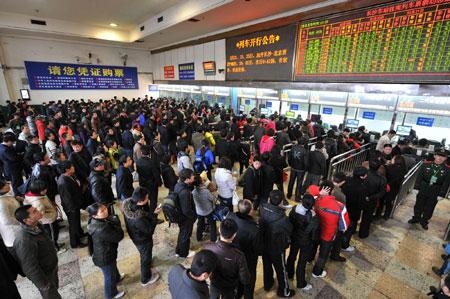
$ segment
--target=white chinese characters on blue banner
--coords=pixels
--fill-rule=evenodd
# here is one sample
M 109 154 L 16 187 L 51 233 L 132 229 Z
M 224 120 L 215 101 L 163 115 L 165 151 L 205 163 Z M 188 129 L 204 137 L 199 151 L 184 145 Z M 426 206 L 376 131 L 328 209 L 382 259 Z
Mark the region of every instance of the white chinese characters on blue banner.
M 324 107 L 322 110 L 323 114 L 326 114 L 331 115 L 333 113 L 333 109 L 330 107 Z
M 364 110 L 362 118 L 365 119 L 367 119 L 374 120 L 375 118 L 376 113 L 375 112 L 365 111 Z
M 93 65 L 72 64 L 45 62 L 37 62 L 25 61 L 25 65 L 27 73 L 30 89 L 139 89 L 138 83 L 137 68 L 133 67 Z
M 434 118 L 418 117 L 417 120 L 416 125 L 430 127 L 432 127 L 434 122 Z
M 194 63 L 186 63 L 184 64 L 180 64 L 178 65 L 179 71 L 179 79 L 182 80 L 194 80 L 195 78 Z

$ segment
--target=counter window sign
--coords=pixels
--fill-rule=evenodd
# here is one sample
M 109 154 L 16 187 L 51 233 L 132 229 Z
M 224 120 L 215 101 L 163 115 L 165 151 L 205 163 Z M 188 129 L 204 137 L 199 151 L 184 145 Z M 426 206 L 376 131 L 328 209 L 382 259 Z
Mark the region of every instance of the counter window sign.
M 251 101 L 247 99 L 245 101 L 245 105 L 248 105 L 246 106 L 250 105 Z
M 272 102 L 268 101 L 266 103 L 266 108 L 272 108 Z
M 362 118 L 365 119 L 367 119 L 374 120 L 375 118 L 376 113 L 375 112 L 371 112 L 365 111 L 364 110 Z
M 331 115 L 333 111 L 333 109 L 329 107 L 324 107 L 322 110 L 323 114 Z
M 421 126 L 432 127 L 434 122 L 434 118 L 428 118 L 422 117 L 418 117 L 417 120 L 416 125 Z
M 297 111 L 299 110 L 299 105 L 297 104 L 291 104 L 290 108 L 292 109 L 290 110 Z

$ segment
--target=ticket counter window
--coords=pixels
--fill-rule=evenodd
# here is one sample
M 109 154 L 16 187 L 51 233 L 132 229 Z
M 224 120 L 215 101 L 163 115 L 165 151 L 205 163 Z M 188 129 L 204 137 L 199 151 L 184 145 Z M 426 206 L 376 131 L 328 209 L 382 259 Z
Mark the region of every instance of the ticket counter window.
M 260 102 L 260 104 L 264 105 L 267 112 L 267 116 L 275 113 L 275 112 L 279 113 L 280 112 L 280 108 L 281 102 L 276 100 L 259 100 Z
M 407 126 L 411 126 L 416 133 L 418 139 L 425 138 L 429 140 L 435 141 L 439 143 L 444 139 L 446 139 L 446 145 L 450 143 L 450 117 L 446 116 L 442 116 L 422 114 L 410 113 L 406 113 L 404 125 Z
M 378 132 L 381 134 L 386 130 L 390 129 L 391 124 L 394 113 L 390 111 L 385 111 L 369 109 L 359 109 L 357 117 L 360 126 L 365 126 L 366 129 L 370 131 Z
M 325 105 L 321 105 L 320 109 L 320 113 L 322 121 L 324 124 L 328 124 L 328 127 L 331 127 L 333 125 L 338 126 L 344 121 L 345 107 L 331 106 Z M 313 113 L 313 110 L 311 110 L 311 113 Z
M 245 114 L 249 114 L 251 110 L 252 110 L 257 107 L 257 103 L 256 99 L 242 98 L 240 98 L 240 109 L 238 110 L 242 111 L 243 110 Z
M 300 116 L 304 121 L 307 117 L 308 111 L 308 104 L 304 103 L 300 103 L 283 101 L 281 103 L 281 115 L 296 119 Z

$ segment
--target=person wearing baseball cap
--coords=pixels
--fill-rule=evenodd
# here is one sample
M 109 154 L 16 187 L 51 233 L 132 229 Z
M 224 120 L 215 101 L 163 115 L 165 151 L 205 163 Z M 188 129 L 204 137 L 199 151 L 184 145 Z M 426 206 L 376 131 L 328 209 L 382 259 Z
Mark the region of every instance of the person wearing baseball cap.
M 411 224 L 420 223 L 423 229 L 427 230 L 429 221 L 433 214 L 434 210 L 439 198 L 445 197 L 450 185 L 450 168 L 446 163 L 449 153 L 443 148 L 442 148 L 435 151 L 434 157 L 434 161 L 424 161 L 420 168 L 415 184 L 415 188 L 418 192 L 416 199 L 416 203 L 414 207 L 414 216 L 407 222 Z

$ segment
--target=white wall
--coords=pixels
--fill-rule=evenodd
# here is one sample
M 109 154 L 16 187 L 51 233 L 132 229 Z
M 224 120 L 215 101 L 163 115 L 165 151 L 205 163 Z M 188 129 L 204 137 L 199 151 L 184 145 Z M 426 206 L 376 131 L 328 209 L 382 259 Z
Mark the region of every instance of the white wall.
M 24 60 L 33 61 L 53 62 L 66 63 L 77 63 L 75 56 L 81 57 L 80 63 L 84 63 L 88 61 L 88 52 L 93 54 L 92 64 L 96 64 L 97 56 L 101 61 L 100 65 L 123 65 L 123 61 L 120 57 L 124 54 L 128 54 L 127 66 L 136 66 L 139 72 L 152 72 L 150 52 L 146 50 L 123 48 L 77 42 L 58 41 L 23 37 L 14 37 L 0 36 L 0 45 L 3 50 L 4 62 L 9 68 L 5 71 L 6 75 L 10 80 L 9 88 L 14 93 L 14 99 L 20 98 L 19 89 L 24 88 L 30 88 L 26 85 L 22 85 L 22 78 L 27 78 L 24 66 Z M 152 78 L 151 74 L 138 74 L 139 84 L 139 89 L 129 90 L 30 90 L 30 94 L 32 99 L 31 104 L 37 104 L 54 100 L 77 99 L 81 98 L 94 100 L 111 98 L 116 95 L 120 97 L 124 96 L 129 98 L 143 96 L 148 92 L 148 85 L 152 83 Z M 5 96 L 7 92 L 0 90 L 2 97 L 0 103 L 4 105 L 7 99 Z M 4 84 L 0 84 L 0 89 L 4 88 Z M 0 75 L 0 81 L 4 80 Z
M 189 63 L 194 62 L 195 80 L 225 80 L 225 72 L 219 74 L 218 69 L 225 69 L 226 58 L 225 49 L 225 39 L 215 41 L 176 49 L 152 55 L 153 72 L 155 80 L 179 80 L 178 71 L 178 64 Z M 216 61 L 216 75 L 212 76 L 205 76 L 203 70 L 203 65 L 202 63 L 208 61 Z M 173 64 L 175 71 L 175 79 L 165 79 L 163 71 L 164 66 L 168 66 Z

